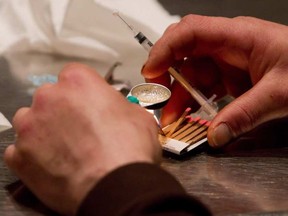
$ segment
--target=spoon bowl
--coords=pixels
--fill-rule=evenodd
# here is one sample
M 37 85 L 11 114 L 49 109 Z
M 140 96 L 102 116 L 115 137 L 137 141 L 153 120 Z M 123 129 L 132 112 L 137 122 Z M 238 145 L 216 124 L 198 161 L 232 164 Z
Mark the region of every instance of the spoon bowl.
M 139 100 L 139 104 L 147 109 L 151 109 L 153 110 L 160 109 L 166 105 L 171 96 L 171 91 L 166 87 L 162 85 L 154 83 L 144 83 L 136 85 L 132 88 L 129 94 L 135 97 Z

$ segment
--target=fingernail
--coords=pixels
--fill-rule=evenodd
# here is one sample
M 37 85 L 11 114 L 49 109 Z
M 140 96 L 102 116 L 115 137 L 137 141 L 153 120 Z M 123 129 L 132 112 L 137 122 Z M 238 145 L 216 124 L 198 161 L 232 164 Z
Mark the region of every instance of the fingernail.
M 233 136 L 230 129 L 227 125 L 226 123 L 221 123 L 215 128 L 212 137 L 213 141 L 213 145 L 216 147 L 220 147 L 228 143 L 233 137 Z

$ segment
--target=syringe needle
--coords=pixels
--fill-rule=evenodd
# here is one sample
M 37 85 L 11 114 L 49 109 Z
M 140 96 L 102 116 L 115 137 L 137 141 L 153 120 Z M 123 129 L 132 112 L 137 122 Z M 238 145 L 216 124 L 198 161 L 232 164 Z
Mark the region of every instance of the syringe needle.
M 126 19 L 123 19 L 120 15 L 119 11 L 115 11 L 114 10 L 113 15 L 116 16 L 121 20 L 122 20 L 123 23 L 127 25 L 126 26 L 134 33 L 134 37 L 138 32 L 134 29 L 135 28 L 124 20 Z
M 134 36 L 134 37 L 143 48 L 149 52 L 150 52 L 151 49 L 153 45 L 153 43 L 149 40 L 148 39 L 142 32 L 136 30 L 133 26 L 128 23 L 121 17 L 119 12 L 118 11 L 114 11 L 116 12 L 113 12 L 113 16 L 114 15 L 119 18 L 122 22 L 123 23 L 133 32 Z

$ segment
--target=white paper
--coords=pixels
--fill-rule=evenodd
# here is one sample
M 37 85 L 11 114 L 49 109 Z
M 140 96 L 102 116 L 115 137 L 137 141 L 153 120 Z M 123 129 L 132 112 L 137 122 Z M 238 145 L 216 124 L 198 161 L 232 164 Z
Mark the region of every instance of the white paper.
M 167 139 L 167 141 L 162 146 L 163 149 L 167 151 L 178 155 L 182 155 L 183 154 L 191 151 L 194 149 L 207 141 L 207 138 L 204 138 L 193 144 L 188 144 L 184 142 L 173 139 Z
M 0 112 L 0 133 L 11 128 L 12 128 L 12 126 L 10 122 L 6 119 L 4 115 Z
M 96 62 L 95 67 L 101 74 L 107 71 L 110 66 L 119 60 L 123 65 L 117 68 L 116 78 L 133 81 L 131 83 L 135 83 L 143 82 L 140 72 L 141 68 L 147 57 L 147 53 L 133 38 L 132 34 L 117 18 L 112 15 L 113 11 L 117 10 L 136 28 L 140 30 L 150 38 L 154 42 L 159 38 L 168 25 L 178 21 L 180 17 L 169 15 L 165 9 L 155 0 L 77 0 L 0 0 L 0 33 L 1 37 L 0 44 L 0 55 L 6 56 L 9 60 L 14 61 L 12 71 L 17 77 L 25 78 L 28 73 L 42 73 L 41 66 L 48 67 L 40 64 L 37 68 L 33 65 L 38 60 L 34 58 L 32 63 L 18 64 L 23 60 L 14 57 L 15 52 L 33 52 L 44 54 L 55 54 L 63 56 L 89 60 Z M 99 71 L 97 67 L 98 62 L 100 66 L 103 71 Z M 31 66 L 35 70 L 30 72 Z M 17 57 L 22 56 L 17 53 Z

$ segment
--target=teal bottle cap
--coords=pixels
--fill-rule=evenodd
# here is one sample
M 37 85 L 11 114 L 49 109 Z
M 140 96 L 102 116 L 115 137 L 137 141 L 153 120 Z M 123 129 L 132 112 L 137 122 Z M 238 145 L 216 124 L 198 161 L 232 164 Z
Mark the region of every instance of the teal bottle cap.
M 139 101 L 137 97 L 132 96 L 128 96 L 127 98 L 129 102 L 137 104 L 139 104 Z

